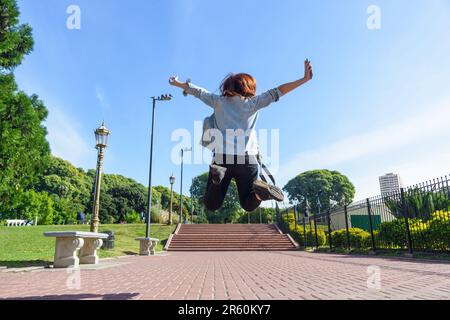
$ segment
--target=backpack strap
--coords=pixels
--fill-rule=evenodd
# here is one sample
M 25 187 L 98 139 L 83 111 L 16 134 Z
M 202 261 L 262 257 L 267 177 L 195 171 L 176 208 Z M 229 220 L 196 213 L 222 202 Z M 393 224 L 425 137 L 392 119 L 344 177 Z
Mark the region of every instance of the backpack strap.
M 256 156 L 258 163 L 260 166 L 262 170 L 261 169 L 260 176 L 261 180 L 267 183 L 267 180 L 264 175 L 263 172 L 267 175 L 273 184 L 274 185 L 276 185 L 275 179 L 267 167 L 262 161 L 260 153 Z

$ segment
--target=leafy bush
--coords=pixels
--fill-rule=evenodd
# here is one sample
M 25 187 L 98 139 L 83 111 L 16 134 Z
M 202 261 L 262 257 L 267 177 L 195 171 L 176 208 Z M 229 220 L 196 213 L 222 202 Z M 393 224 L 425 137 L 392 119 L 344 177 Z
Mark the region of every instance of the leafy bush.
M 132 211 L 127 213 L 125 216 L 125 221 L 129 224 L 136 224 L 141 223 L 141 218 L 140 214 L 133 210 Z
M 370 233 L 364 230 L 357 228 L 350 228 L 349 231 L 350 244 L 352 248 L 367 248 L 371 247 L 371 238 Z M 332 240 L 333 246 L 338 247 L 347 247 L 347 234 L 346 229 L 342 229 L 337 231 L 332 232 Z
M 405 219 L 394 219 L 396 220 L 381 223 L 379 229 L 379 233 L 377 239 L 380 245 L 384 247 L 391 248 L 407 248 L 407 241 Z
M 100 223 L 105 224 L 114 224 L 116 222 L 116 218 L 115 220 L 114 216 L 106 216 L 102 222 Z
M 157 224 L 161 223 L 161 216 L 160 209 L 155 207 L 152 207 L 151 210 L 151 217 L 150 219 L 151 223 L 157 223 Z
M 419 218 L 427 220 L 431 219 L 432 213 L 438 210 L 447 210 L 450 206 L 450 199 L 447 193 L 431 191 L 424 191 L 417 187 L 416 189 L 408 190 L 404 193 L 405 206 L 403 206 L 399 197 L 387 197 L 383 200 L 395 217 L 400 218 L 404 217 L 405 209 L 409 218 Z
M 410 230 L 412 242 L 415 249 L 432 250 L 450 250 L 450 216 L 449 212 L 437 211 L 430 215 L 430 220 L 425 222 L 419 219 L 409 219 Z M 385 222 L 381 224 L 377 240 L 381 246 L 391 248 L 407 248 L 407 238 L 405 220 L 403 219 L 397 219 L 389 222 Z
M 448 212 L 439 211 L 432 214 L 432 218 L 429 223 L 429 238 L 431 245 L 433 249 L 442 250 L 450 250 L 450 213 Z
M 305 240 L 304 230 L 302 226 L 298 226 L 296 230 L 291 231 L 291 234 L 295 241 L 297 241 L 299 245 L 303 247 L 307 245 L 308 246 L 315 246 L 316 244 L 315 230 L 314 228 L 310 229 L 308 225 L 306 228 L 306 238 Z M 318 245 L 321 246 L 325 246 L 327 243 L 328 238 L 324 230 L 320 229 L 317 230 Z

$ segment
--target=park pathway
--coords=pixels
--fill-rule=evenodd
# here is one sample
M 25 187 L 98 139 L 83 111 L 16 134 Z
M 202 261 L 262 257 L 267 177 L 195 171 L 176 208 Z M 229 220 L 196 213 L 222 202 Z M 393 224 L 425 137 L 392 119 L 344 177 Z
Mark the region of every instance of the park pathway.
M 222 299 L 310 299 L 450 299 L 450 263 L 444 263 L 396 259 L 390 258 L 311 253 L 296 251 L 272 252 L 168 252 L 152 257 L 131 256 L 117 259 L 102 260 L 101 265 L 94 267 L 82 267 L 80 271 L 70 271 L 58 269 L 36 269 L 18 272 L 6 269 L 0 269 L 0 299 L 157 299 Z

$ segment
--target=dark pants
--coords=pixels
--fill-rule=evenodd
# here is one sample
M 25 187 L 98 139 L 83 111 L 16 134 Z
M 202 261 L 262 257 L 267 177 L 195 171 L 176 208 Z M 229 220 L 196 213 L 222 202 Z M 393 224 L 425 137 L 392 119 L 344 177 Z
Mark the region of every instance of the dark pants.
M 254 162 L 250 162 L 248 157 L 246 155 L 245 164 L 240 164 L 235 156 L 233 163 L 225 161 L 213 161 L 217 165 L 227 168 L 225 176 L 220 184 L 216 185 L 212 182 L 211 171 L 209 175 L 204 199 L 204 203 L 207 209 L 211 211 L 216 211 L 222 206 L 230 184 L 232 179 L 234 178 L 237 186 L 240 203 L 242 208 L 247 211 L 253 211 L 259 207 L 261 203 L 256 197 L 253 188 L 253 182 L 258 178 L 258 165 Z

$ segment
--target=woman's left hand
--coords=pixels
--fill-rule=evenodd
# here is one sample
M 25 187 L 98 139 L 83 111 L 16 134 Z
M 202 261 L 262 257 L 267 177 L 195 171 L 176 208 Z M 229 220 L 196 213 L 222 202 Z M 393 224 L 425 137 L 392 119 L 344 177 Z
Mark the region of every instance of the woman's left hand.
M 305 61 L 305 74 L 304 79 L 307 81 L 311 80 L 313 77 L 313 72 L 311 63 L 307 58 Z

